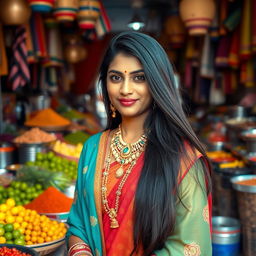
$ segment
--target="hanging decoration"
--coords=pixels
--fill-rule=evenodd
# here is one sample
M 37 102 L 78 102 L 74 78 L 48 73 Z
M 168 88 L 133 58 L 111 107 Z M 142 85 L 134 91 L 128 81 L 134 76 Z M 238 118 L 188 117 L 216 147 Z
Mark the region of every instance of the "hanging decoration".
M 8 61 L 7 59 L 6 48 L 4 40 L 4 33 L 2 24 L 0 22 L 0 76 L 5 75 L 9 74 L 8 73 Z
M 6 25 L 22 25 L 28 22 L 29 19 L 31 14 L 31 9 L 29 6 L 28 2 L 25 0 L 7 0 L 3 1 L 0 1 L 0 20 Z
M 190 36 L 191 35 L 202 35 L 207 33 L 208 29 L 208 28 L 211 24 L 214 17 L 216 8 L 213 0 L 182 0 L 180 3 L 179 8 L 181 17 L 189 31 Z
M 77 14 L 78 6 L 78 0 L 57 0 L 55 1 L 54 14 L 55 18 L 56 16 L 57 21 L 62 22 L 74 21 Z
M 16 90 L 19 86 L 24 86 L 30 82 L 30 74 L 27 59 L 27 55 L 26 42 L 25 44 L 26 38 L 26 30 L 24 26 L 20 26 L 15 29 L 15 34 L 12 46 L 13 57 L 11 63 L 10 71 L 9 76 L 8 78 L 13 90 Z
M 164 25 L 165 31 L 169 38 L 169 43 L 172 48 L 180 48 L 184 44 L 185 38 L 186 33 L 184 25 L 179 15 L 177 14 L 173 14 L 175 15 L 170 15 L 166 20 Z
M 83 45 L 83 43 L 81 39 L 76 35 L 72 35 L 68 37 L 68 42 L 64 50 L 64 56 L 67 61 L 71 63 L 76 63 L 81 61 L 86 58 L 87 54 L 86 48 Z
M 54 0 L 29 0 L 30 8 L 31 6 L 32 11 L 39 12 L 50 12 L 52 10 L 54 2 Z
M 100 4 L 98 0 L 80 0 L 79 3 L 78 19 L 79 27 L 83 29 L 94 29 L 96 24 L 97 19 L 98 20 L 100 13 Z

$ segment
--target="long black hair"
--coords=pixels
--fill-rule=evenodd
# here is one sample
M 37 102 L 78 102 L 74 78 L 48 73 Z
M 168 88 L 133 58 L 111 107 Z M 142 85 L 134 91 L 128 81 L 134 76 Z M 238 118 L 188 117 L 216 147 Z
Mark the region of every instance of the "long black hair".
M 121 117 L 118 112 L 116 118 L 111 117 L 110 102 L 107 91 L 107 74 L 110 63 L 118 53 L 123 53 L 134 56 L 139 60 L 143 67 L 145 76 L 153 99 L 152 109 L 145 122 L 144 127 L 148 137 L 147 144 L 145 151 L 145 159 L 143 167 L 136 191 L 134 213 L 134 249 L 132 253 L 138 250 L 139 246 L 143 247 L 144 256 L 148 256 L 155 250 L 163 248 L 165 241 L 174 229 L 175 223 L 175 205 L 178 195 L 177 189 L 181 158 L 186 155 L 185 140 L 193 148 L 199 151 L 207 158 L 204 149 L 191 127 L 183 111 L 179 91 L 175 85 L 173 67 L 161 45 L 154 38 L 142 33 L 129 31 L 120 33 L 112 39 L 104 57 L 100 70 L 100 79 L 102 86 L 102 94 L 108 117 L 107 129 L 115 129 L 121 122 Z M 210 176 L 207 168 L 204 168 L 205 176 L 209 185 L 210 183 Z

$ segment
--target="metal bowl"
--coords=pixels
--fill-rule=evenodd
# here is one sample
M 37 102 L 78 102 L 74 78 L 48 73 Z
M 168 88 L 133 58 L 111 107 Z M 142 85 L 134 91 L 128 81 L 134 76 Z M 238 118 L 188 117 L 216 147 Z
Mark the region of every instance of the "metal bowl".
M 45 215 L 49 218 L 53 220 L 57 220 L 59 222 L 64 222 L 64 224 L 67 220 L 69 215 L 69 212 L 63 212 L 61 213 L 41 213 L 39 214 Z
M 240 175 L 235 177 L 234 177 L 230 180 L 234 189 L 238 191 L 243 192 L 256 193 L 256 184 L 255 186 L 245 185 L 238 184 L 237 182 L 253 179 L 256 179 L 256 175 Z
M 38 254 L 36 254 L 41 256 L 50 254 L 54 252 L 61 246 L 65 243 L 65 236 L 62 237 L 62 238 L 49 242 L 37 244 L 31 245 L 26 245 L 26 247 L 34 249 Z

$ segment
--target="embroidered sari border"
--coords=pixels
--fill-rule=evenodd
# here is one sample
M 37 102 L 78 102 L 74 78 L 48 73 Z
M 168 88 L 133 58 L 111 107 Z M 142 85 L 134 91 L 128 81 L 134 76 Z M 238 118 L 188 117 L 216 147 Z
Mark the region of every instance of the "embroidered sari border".
M 102 133 L 99 143 L 97 158 L 96 165 L 94 180 L 94 189 L 95 201 L 96 209 L 98 217 L 98 221 L 100 228 L 102 244 L 102 247 L 103 255 L 106 255 L 105 242 L 103 227 L 102 216 L 102 207 L 101 194 L 101 190 L 102 170 L 104 166 L 104 161 L 106 153 L 108 141 L 108 139 L 110 131 L 107 131 Z

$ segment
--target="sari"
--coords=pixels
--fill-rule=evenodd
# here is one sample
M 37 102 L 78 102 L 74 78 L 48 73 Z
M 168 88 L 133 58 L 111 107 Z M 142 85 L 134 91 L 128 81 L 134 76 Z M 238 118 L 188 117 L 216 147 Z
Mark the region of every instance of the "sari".
M 105 158 L 107 143 L 109 136 L 109 131 L 94 135 L 87 140 L 83 148 L 79 162 L 78 171 L 78 175 L 75 192 L 75 196 L 68 220 L 69 227 L 66 238 L 69 239 L 70 235 L 77 236 L 90 246 L 92 254 L 96 256 L 104 255 L 111 256 L 129 256 L 133 249 L 133 211 L 134 199 L 137 185 L 144 160 L 144 156 L 142 153 L 124 185 L 120 199 L 117 219 L 119 223 L 119 228 L 114 229 L 110 228 L 110 222 L 109 218 L 103 209 L 101 201 L 101 179 Z M 181 168 L 179 184 L 179 193 L 183 202 L 177 202 L 177 213 L 176 220 L 178 224 L 173 233 L 166 242 L 163 249 L 154 252 L 156 256 L 183 255 L 189 256 L 211 255 L 210 219 L 211 203 L 211 198 L 207 199 L 206 195 L 198 184 L 198 181 L 204 183 L 204 175 L 197 175 L 199 168 L 203 168 L 197 160 L 202 156 L 200 154 L 196 154 L 192 162 L 181 162 Z M 119 164 L 115 162 L 111 164 L 109 172 L 108 192 L 107 196 L 110 207 L 114 205 L 116 189 L 119 183 L 119 179 L 114 177 L 115 171 L 119 168 Z M 142 255 L 142 251 L 140 250 L 133 255 Z

